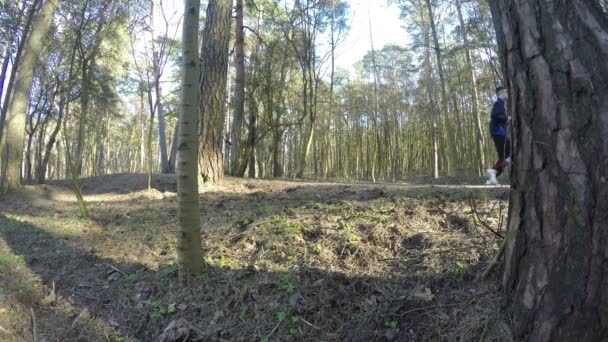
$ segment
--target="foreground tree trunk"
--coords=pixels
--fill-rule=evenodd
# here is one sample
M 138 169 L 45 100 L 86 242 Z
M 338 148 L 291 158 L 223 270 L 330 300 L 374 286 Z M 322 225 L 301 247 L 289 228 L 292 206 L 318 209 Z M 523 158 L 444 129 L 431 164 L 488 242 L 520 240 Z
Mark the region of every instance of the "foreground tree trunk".
M 532 0 L 528 1 L 492 0 L 491 4 L 500 48 L 503 54 L 511 98 L 508 104 L 513 115 L 513 135 L 514 145 L 510 215 L 506 247 L 503 283 L 512 300 L 515 340 L 542 341 L 605 341 L 608 334 L 608 291 L 608 190 L 606 162 L 608 158 L 608 89 L 605 82 L 608 77 L 608 19 L 596 0 L 554 1 Z
M 183 284 L 190 276 L 202 272 L 203 262 L 201 242 L 198 188 L 198 139 L 196 123 L 199 97 L 198 90 L 198 28 L 200 8 L 200 0 L 184 0 L 184 9 L 185 7 L 182 41 L 182 57 L 181 104 L 178 134 L 177 170 L 178 198 L 178 217 L 180 224 L 180 231 L 178 237 L 178 277 Z
M 3 168 L 2 183 L 1 181 L 2 192 L 6 192 L 18 189 L 21 185 L 20 178 L 20 169 L 22 162 L 24 143 L 24 139 L 28 99 L 33 80 L 36 62 L 46 40 L 44 38 L 47 34 L 51 25 L 53 13 L 57 5 L 55 1 L 46 0 L 41 10 L 33 25 L 31 34 L 28 38 L 23 55 L 21 63 L 18 68 L 12 99 L 8 108 L 8 116 L 6 124 L 6 141 L 2 152 L 5 156 L 6 164 L 2 163 Z
M 202 39 L 203 41 L 201 57 L 202 62 L 200 88 L 202 96 L 200 103 L 200 119 L 199 134 L 200 138 L 199 157 L 200 174 L 204 182 L 215 182 L 223 178 L 223 154 L 222 150 L 224 117 L 224 104 L 226 89 L 231 16 L 232 2 L 228 0 L 210 0 L 206 12 L 206 21 Z

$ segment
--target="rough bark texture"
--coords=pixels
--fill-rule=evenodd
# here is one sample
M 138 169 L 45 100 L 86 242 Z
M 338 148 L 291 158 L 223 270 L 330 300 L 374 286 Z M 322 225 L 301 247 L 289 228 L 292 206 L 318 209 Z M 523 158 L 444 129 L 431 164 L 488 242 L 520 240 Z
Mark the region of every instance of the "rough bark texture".
M 33 80 L 34 71 L 38 57 L 42 50 L 46 35 L 51 25 L 53 13 L 56 7 L 56 2 L 47 0 L 43 5 L 41 10 L 33 25 L 31 34 L 28 38 L 16 78 L 14 87 L 13 98 L 8 108 L 9 117 L 6 123 L 6 143 L 4 147 L 6 154 L 6 160 L 5 171 L 2 178 L 2 191 L 5 192 L 15 190 L 20 187 L 20 170 L 22 159 L 24 144 L 24 139 L 28 99 Z
M 224 115 L 224 103 L 226 91 L 227 73 L 230 32 L 231 14 L 232 4 L 230 0 L 211 0 L 208 5 L 206 13 L 206 21 L 203 36 L 203 41 L 201 57 L 201 78 L 200 87 L 201 93 L 199 135 L 200 136 L 199 157 L 200 174 L 204 182 L 215 182 L 223 178 L 223 154 L 222 150 Z
M 558 1 L 534 0 L 527 1 L 495 0 L 491 3 L 500 49 L 504 58 L 510 94 L 509 107 L 513 114 L 514 166 L 511 177 L 512 185 L 510 215 L 506 249 L 503 285 L 512 298 L 515 340 L 542 341 L 608 341 L 608 193 L 607 177 L 608 145 L 608 32 L 608 19 L 596 0 Z
M 180 230 L 178 234 L 178 262 L 179 278 L 181 282 L 185 282 L 191 275 L 202 272 L 203 262 L 200 229 L 200 220 L 198 190 L 198 153 L 197 149 L 198 139 L 196 122 L 198 117 L 198 65 L 198 26 L 200 10 L 200 0 L 184 0 L 184 6 L 185 10 L 182 40 L 182 71 L 180 121 L 177 157 L 178 205 L 178 219 L 180 223 Z

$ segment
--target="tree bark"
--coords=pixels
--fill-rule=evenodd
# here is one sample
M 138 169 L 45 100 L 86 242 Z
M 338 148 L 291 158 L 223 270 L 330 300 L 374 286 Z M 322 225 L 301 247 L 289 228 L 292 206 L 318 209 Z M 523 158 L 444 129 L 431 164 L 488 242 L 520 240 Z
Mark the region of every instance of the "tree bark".
M 10 115 L 7 121 L 7 127 L 6 142 L 2 152 L 6 154 L 6 164 L 3 162 L 3 171 L 1 188 L 2 192 L 6 192 L 18 189 L 21 185 L 20 169 L 22 162 L 24 143 L 24 139 L 28 99 L 33 80 L 37 59 L 43 48 L 44 38 L 47 34 L 51 25 L 54 11 L 57 5 L 55 1 L 48 0 L 44 2 L 41 10 L 32 27 L 32 32 L 27 41 L 19 70 L 15 82 L 13 97 L 8 108 Z
M 485 167 L 484 144 L 479 108 L 479 100 L 477 79 L 471 56 L 471 48 L 469 44 L 468 31 L 463 18 L 461 0 L 455 0 L 457 10 L 460 24 L 462 37 L 465 50 L 465 55 L 467 67 L 471 78 L 471 90 L 473 97 L 473 114 L 475 122 L 476 146 L 479 163 L 479 174 L 482 175 Z
M 47 142 L 45 150 L 37 180 L 39 184 L 43 184 L 45 182 L 45 178 L 47 167 L 48 166 L 52 149 L 56 141 L 57 134 L 58 134 L 62 124 L 64 107 L 65 105 L 65 98 L 64 96 L 60 99 L 57 119 L 57 124 L 52 132 L 48 142 Z
M 169 161 L 170 169 L 171 167 L 170 173 L 174 173 L 176 168 L 176 163 L 177 149 L 179 133 L 180 121 L 179 123 L 179 118 L 174 130 L 172 142 L 170 152 Z
M 515 340 L 542 341 L 605 341 L 608 334 L 608 259 L 608 186 L 607 180 L 608 140 L 608 89 L 605 81 L 608 76 L 608 19 L 595 0 L 563 1 L 556 2 L 539 0 L 522 1 L 499 0 L 490 2 L 495 23 L 500 50 L 505 62 L 510 98 L 508 105 L 513 117 L 514 166 L 511 173 L 512 187 L 503 279 L 503 284 L 511 300 L 514 322 L 513 331 Z
M 434 45 L 435 55 L 437 63 L 437 68 L 439 76 L 441 88 L 441 110 L 447 119 L 449 110 L 448 105 L 447 89 L 445 77 L 445 73 L 443 67 L 443 62 L 435 22 L 434 16 L 431 3 L 431 0 L 425 0 L 427 6 L 429 17 L 429 21 Z M 439 163 L 437 140 L 437 119 L 435 119 L 433 123 L 433 153 L 434 151 L 433 159 L 436 165 Z M 433 178 L 439 178 L 439 170 L 437 166 L 434 166 L 433 171 Z M 455 148 L 455 141 L 451 141 L 449 145 Z
M 167 153 L 167 143 L 165 121 L 164 107 L 161 100 L 162 94 L 162 90 L 159 84 L 160 79 L 157 77 L 156 86 L 156 96 L 158 116 L 159 142 L 159 146 L 161 158 L 161 172 L 167 174 L 172 172 L 172 168 L 169 161 L 169 157 Z
M 243 0 L 236 0 L 236 21 L 235 44 L 235 62 L 236 66 L 235 85 L 234 101 L 233 118 L 231 134 L 231 166 L 233 175 L 237 175 L 242 152 L 242 126 L 244 115 L 245 93 L 245 77 L 244 46 L 243 11 Z
M 210 0 L 206 12 L 206 21 L 204 30 L 201 57 L 202 62 L 200 88 L 201 93 L 199 134 L 200 138 L 199 153 L 199 171 L 203 182 L 215 182 L 223 178 L 223 153 L 222 149 L 225 101 L 230 33 L 231 14 L 232 4 L 230 0 Z
M 9 109 L 10 102 L 12 101 L 14 83 L 21 64 L 21 59 L 28 40 L 29 34 L 36 11 L 41 0 L 35 0 L 31 5 L 27 15 L 20 41 L 15 57 L 12 64 L 11 72 L 0 114 L 0 147 L 2 147 L 5 139 L 4 134 L 7 114 Z M 0 154 L 4 152 L 0 152 Z
M 198 139 L 196 122 L 198 117 L 199 87 L 198 27 L 200 8 L 200 0 L 184 0 L 184 6 L 185 10 L 183 27 L 182 42 L 181 103 L 178 135 L 177 169 L 178 193 L 178 219 L 180 223 L 180 232 L 178 236 L 178 277 L 183 284 L 189 277 L 201 273 L 203 268 L 203 256 L 201 243 L 198 182 Z

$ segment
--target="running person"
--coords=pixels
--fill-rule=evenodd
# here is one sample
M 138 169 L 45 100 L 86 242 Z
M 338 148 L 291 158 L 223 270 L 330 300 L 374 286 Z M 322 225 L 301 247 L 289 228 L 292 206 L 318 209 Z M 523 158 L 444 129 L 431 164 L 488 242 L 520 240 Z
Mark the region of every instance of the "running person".
M 498 185 L 497 177 L 502 173 L 504 169 L 511 161 L 510 154 L 510 142 L 507 136 L 507 124 L 510 119 L 511 118 L 507 115 L 505 102 L 507 98 L 507 91 L 505 87 L 501 86 L 496 88 L 497 101 L 494 104 L 491 115 L 490 128 L 490 132 L 498 154 L 498 160 L 495 164 L 494 167 L 487 170 L 488 179 L 486 184 Z

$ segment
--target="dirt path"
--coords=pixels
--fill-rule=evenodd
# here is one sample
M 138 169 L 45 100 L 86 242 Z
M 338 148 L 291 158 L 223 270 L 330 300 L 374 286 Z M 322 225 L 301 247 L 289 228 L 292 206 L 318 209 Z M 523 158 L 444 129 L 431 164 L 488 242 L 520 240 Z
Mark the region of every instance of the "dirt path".
M 506 214 L 507 188 L 465 185 L 359 184 L 229 179 L 201 191 L 202 234 L 208 270 L 187 288 L 176 288 L 175 250 L 177 225 L 174 176 L 155 175 L 152 190 L 145 189 L 145 175 L 116 175 L 83 180 L 83 190 L 92 218 L 87 222 L 77 219 L 78 209 L 65 182 L 28 187 L 22 192 L 0 197 L 0 340 L 30 340 L 32 335 L 31 312 L 37 320 L 36 334 L 47 341 L 156 341 L 177 341 L 180 334 L 189 334 L 188 340 L 217 341 L 357 341 L 485 340 L 510 340 L 508 321 L 494 282 L 475 281 L 497 248 L 497 238 L 479 224 L 470 207 L 473 202 L 483 222 L 497 228 Z

